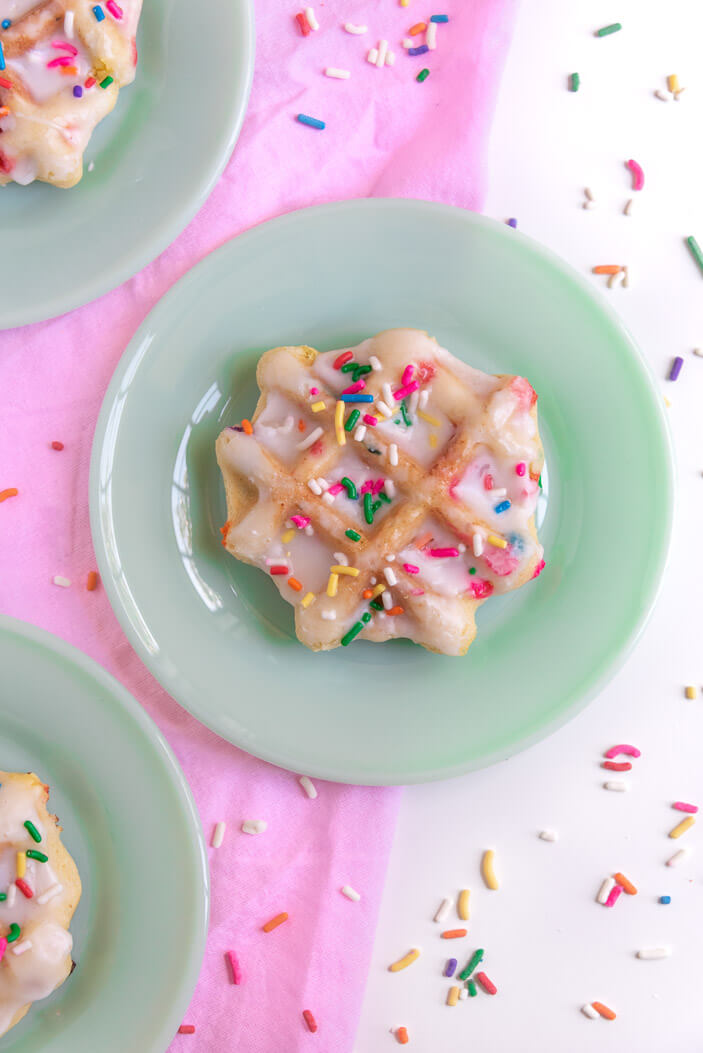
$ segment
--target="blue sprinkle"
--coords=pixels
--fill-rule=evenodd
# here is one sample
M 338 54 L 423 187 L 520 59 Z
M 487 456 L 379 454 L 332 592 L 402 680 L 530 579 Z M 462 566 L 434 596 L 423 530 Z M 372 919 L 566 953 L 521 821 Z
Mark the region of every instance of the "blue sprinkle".
M 447 962 L 444 973 L 444 977 L 452 977 L 456 969 L 457 963 L 457 959 L 453 958 L 449 958 Z
M 449 19 L 448 15 L 444 14 L 440 15 L 435 15 L 431 16 L 430 21 L 436 23 L 448 23 Z
M 81 98 L 83 94 L 83 88 L 79 85 L 75 85 L 73 89 L 73 95 L 77 98 Z
M 416 56 L 425 54 L 429 51 L 429 47 L 426 45 L 422 45 L 415 48 L 408 49 L 407 54 L 410 56 Z
M 105 18 L 105 14 L 100 5 L 95 5 L 92 9 L 96 20 L 99 22 L 103 21 Z
M 662 904 L 670 904 L 672 898 L 668 895 L 667 895 L 660 896 L 659 901 Z
M 511 506 L 511 501 L 507 500 L 502 501 L 494 507 L 494 513 L 501 513 L 508 510 Z
M 324 121 L 317 119 L 301 113 L 297 115 L 297 120 L 301 123 L 316 129 L 324 130 L 326 126 Z
M 517 219 L 515 218 L 509 218 L 507 221 L 507 225 L 514 229 L 518 228 L 517 227 Z
M 9 19 L 4 19 L 0 24 L 3 29 L 9 29 L 12 24 L 11 20 Z
M 360 394 L 343 394 L 339 396 L 339 400 L 346 403 L 370 403 L 374 401 L 374 396 L 370 394 Z
M 516 553 L 522 553 L 525 548 L 525 543 L 522 537 L 518 534 L 512 533 L 507 538 L 510 549 Z
M 0 71 L 5 70 L 6 66 L 2 42 L 0 42 Z

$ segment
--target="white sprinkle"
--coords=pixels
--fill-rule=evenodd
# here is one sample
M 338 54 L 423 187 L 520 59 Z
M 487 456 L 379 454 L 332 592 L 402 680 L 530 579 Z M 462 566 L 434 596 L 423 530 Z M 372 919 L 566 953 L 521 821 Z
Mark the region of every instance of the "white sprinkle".
M 393 411 L 387 404 L 387 403 L 381 400 L 377 400 L 376 405 L 377 409 L 382 416 L 387 417 L 392 416 Z
M 604 905 L 606 902 L 610 893 L 615 885 L 615 880 L 611 877 L 607 877 L 602 883 L 602 884 L 596 898 L 597 902 Z
M 304 528 L 304 532 L 306 536 L 313 536 L 314 534 L 314 529 L 311 524 L 309 524 Z
M 394 401 L 391 384 L 387 381 L 382 383 L 382 390 L 383 398 L 387 406 L 393 407 Z M 391 408 L 390 413 L 394 412 Z
M 389 447 L 389 461 L 390 465 L 394 467 L 398 465 L 398 449 L 397 444 L 391 443 Z
M 466 545 L 463 543 L 459 543 L 457 546 L 458 552 L 462 553 L 466 552 Z
M 459 1000 L 463 1000 L 469 997 L 468 987 L 462 986 L 459 993 Z
M 342 894 L 349 899 L 357 903 L 361 898 L 360 894 L 354 889 L 348 885 L 344 885 L 341 890 Z
M 666 865 L 670 867 L 676 866 L 686 857 L 690 854 L 691 850 L 692 849 L 684 847 L 679 850 L 667 861 Z
M 591 1004 L 586 1004 L 581 1007 L 581 1012 L 590 1019 L 598 1019 L 600 1014 L 595 1010 Z
M 603 787 L 608 790 L 619 792 L 625 792 L 629 791 L 629 784 L 624 780 L 609 780 L 603 783 Z
M 671 100 L 669 94 L 661 90 L 657 90 L 653 93 L 659 100 L 667 102 Z
M 412 391 L 408 404 L 408 410 L 411 415 L 415 413 L 418 407 L 419 395 L 419 391 Z
M 66 577 L 60 575 L 56 575 L 53 579 L 53 584 L 60 587 L 67 588 L 71 586 L 71 580 Z
M 367 62 L 376 65 L 378 56 L 378 52 L 376 48 L 371 48 L 367 55 Z
M 372 576 L 370 580 L 370 583 L 373 585 L 377 584 L 377 580 L 376 576 Z
M 331 621 L 336 620 L 337 614 L 335 610 L 326 610 L 321 610 L 321 616 L 323 620 L 327 620 Z
M 243 822 L 241 828 L 242 832 L 251 835 L 255 835 L 264 832 L 267 828 L 267 822 L 262 820 L 248 820 Z
M 94 161 L 90 161 L 88 165 L 88 169 L 87 169 L 89 173 L 93 171 L 95 167 L 95 163 Z
M 699 357 L 703 357 L 703 350 L 696 348 L 693 349 L 693 354 Z
M 16 900 L 17 892 L 17 887 L 13 882 L 8 888 L 7 893 L 7 897 L 5 902 L 5 906 L 10 909 L 13 908 Z
M 674 97 L 674 100 L 678 102 L 680 97 L 682 93 L 686 90 L 685 87 L 682 87 L 673 93 Z
M 372 367 L 372 371 L 378 372 L 382 370 L 382 365 L 379 359 L 376 356 L 372 355 L 369 358 L 369 363 Z
M 37 903 L 42 906 L 63 892 L 63 887 L 60 883 L 56 883 L 49 888 L 44 893 L 37 897 Z M 8 893 L 8 906 L 10 897 Z
M 472 545 L 474 557 L 479 558 L 483 554 L 484 548 L 484 539 L 480 533 L 476 532 L 473 536 Z
M 20 955 L 28 951 L 32 948 L 32 940 L 23 940 L 23 941 L 15 945 L 12 949 L 13 954 Z
M 394 571 L 391 567 L 385 567 L 383 572 L 385 578 L 388 585 L 392 587 L 397 584 L 397 578 Z
M 629 199 L 623 209 L 624 215 L 629 216 L 631 215 L 631 210 L 633 202 L 633 199 Z
M 437 23 L 428 22 L 425 37 L 425 42 L 430 50 L 435 50 L 437 45 Z
M 365 425 L 359 425 L 355 430 L 353 436 L 354 440 L 361 442 L 364 438 L 367 430 Z
M 584 190 L 585 197 L 590 201 L 594 201 L 593 193 L 589 187 L 585 187 Z
M 271 566 L 280 564 L 287 561 L 283 558 L 285 557 L 280 557 L 266 558 L 265 562 L 267 566 Z
M 386 562 L 393 562 L 396 560 L 396 556 L 394 554 L 390 554 L 385 557 Z
M 629 288 L 631 283 L 630 278 L 630 271 L 628 265 L 623 268 L 623 277 L 622 286 L 625 288 Z
M 305 7 L 305 16 L 309 26 L 311 30 L 316 31 L 320 28 L 313 9 L 311 6 Z
M 609 276 L 607 283 L 608 288 L 613 289 L 616 285 L 621 283 L 624 277 L 624 274 L 622 270 L 619 271 Z
M 557 832 L 550 830 L 542 830 L 539 835 L 540 839 L 549 842 L 556 842 L 558 838 Z
M 315 441 L 323 435 L 323 427 L 317 427 L 307 437 L 296 444 L 296 449 L 300 450 L 304 450 L 313 445 Z
M 304 775 L 299 778 L 299 782 L 306 794 L 310 799 L 314 799 L 318 796 L 318 792 L 309 777 Z
M 322 495 L 322 500 L 326 505 L 331 506 L 334 502 L 335 496 L 328 492 L 324 492 Z
M 325 491 L 329 489 L 329 484 L 325 477 L 317 477 L 317 482 L 322 491 Z
M 317 481 L 314 478 L 309 480 L 307 484 L 310 490 L 315 494 L 319 496 L 323 492 Z
M 582 208 L 585 210 L 590 210 L 594 208 L 595 206 L 595 202 L 586 200 L 588 201 L 583 202 Z
M 507 494 L 507 488 L 492 488 L 490 492 L 491 499 L 497 499 L 505 497 Z
M 670 947 L 660 947 L 656 948 L 646 948 L 642 949 L 637 952 L 637 958 L 644 960 L 652 960 L 670 957 L 672 952 Z
M 390 610 L 394 603 L 391 594 L 388 589 L 381 594 L 381 598 L 384 609 Z
M 449 898 L 444 898 L 440 904 L 434 916 L 434 922 L 441 923 L 446 917 L 453 905 L 453 901 Z
M 223 821 L 218 821 L 215 826 L 212 838 L 211 844 L 213 848 L 218 848 L 222 845 L 226 828 L 226 823 Z
M 73 11 L 67 11 L 64 17 L 64 33 L 68 39 L 73 39 L 74 21 L 75 16 Z
M 394 52 L 389 50 L 386 56 L 385 62 L 386 66 L 392 67 L 395 63 L 395 59 L 396 57 Z
M 349 564 L 348 558 L 345 553 L 339 552 L 334 552 L 333 556 L 336 563 L 338 565 L 348 566 Z
M 396 489 L 395 484 L 393 480 L 387 478 L 384 483 L 384 489 L 386 493 L 390 498 L 394 497 L 396 493 Z
M 425 389 L 420 392 L 419 401 L 419 408 L 424 409 L 427 405 L 429 399 L 430 389 Z
M 356 35 L 364 35 L 367 31 L 367 25 L 355 25 L 351 23 L 345 23 L 343 29 L 348 33 Z
M 401 43 L 403 48 L 407 50 L 408 49 L 414 46 L 415 42 L 412 38 L 407 37 L 402 39 Z
M 386 57 L 388 49 L 388 41 L 384 39 L 379 41 L 376 65 L 378 68 L 382 68 L 385 64 Z
M 349 70 L 341 69 L 332 67 L 328 67 L 323 71 L 327 77 L 338 79 L 349 79 L 351 75 Z

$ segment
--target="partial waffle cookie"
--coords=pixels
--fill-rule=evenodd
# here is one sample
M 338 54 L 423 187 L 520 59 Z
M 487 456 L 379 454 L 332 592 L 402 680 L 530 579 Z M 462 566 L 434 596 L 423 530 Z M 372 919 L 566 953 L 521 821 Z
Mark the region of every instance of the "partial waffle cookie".
M 309 347 L 282 347 L 266 352 L 258 362 L 257 379 L 261 393 L 253 418 L 221 432 L 215 447 L 226 490 L 228 519 L 222 530 L 224 545 L 232 555 L 267 572 L 294 609 L 298 640 L 313 650 L 331 649 L 359 637 L 377 642 L 404 636 L 435 652 L 463 655 L 475 637 L 475 611 L 490 595 L 513 590 L 539 574 L 544 564 L 534 522 L 543 455 L 537 427 L 536 394 L 524 377 L 485 375 L 456 359 L 423 331 L 394 328 L 343 351 L 320 353 Z
M 136 33 L 143 0 L 4 0 L 0 0 L 0 187 L 14 181 L 24 185 L 38 179 L 66 189 L 76 184 L 83 175 L 83 155 L 95 126 L 114 108 L 121 87 L 133 82 L 137 60 Z

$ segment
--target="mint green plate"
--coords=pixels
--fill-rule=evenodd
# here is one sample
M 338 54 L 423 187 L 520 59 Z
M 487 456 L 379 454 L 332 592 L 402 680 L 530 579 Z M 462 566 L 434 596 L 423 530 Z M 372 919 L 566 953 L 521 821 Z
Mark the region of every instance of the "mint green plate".
M 2 706 L 0 710 L 0 765 L 8 770 L 34 771 L 50 785 L 52 810 L 61 818 L 64 843 L 79 867 L 84 892 L 72 923 L 76 970 L 54 994 L 33 1005 L 26 1017 L 0 1041 L 2 1053 L 164 1053 L 192 997 L 204 950 L 209 902 L 207 860 L 197 812 L 182 771 L 158 729 L 126 690 L 89 658 L 60 639 L 30 625 L 0 615 L 0 668 L 2 672 Z
M 496 222 L 450 207 L 403 200 L 364 200 L 299 211 L 252 230 L 219 249 L 187 274 L 152 311 L 125 352 L 105 398 L 93 447 L 90 515 L 98 560 L 113 607 L 142 659 L 175 699 L 211 728 L 248 751 L 280 765 L 326 778 L 363 783 L 403 783 L 448 777 L 505 757 L 565 722 L 593 695 L 632 645 L 653 603 L 665 561 L 672 515 L 672 462 L 661 398 L 634 345 L 617 318 L 571 269 L 529 239 Z M 220 428 L 250 414 L 256 402 L 255 363 L 262 350 L 284 343 L 308 343 L 324 350 L 347 345 L 387 327 L 405 325 L 427 329 L 455 354 L 483 370 L 525 374 L 537 390 L 548 467 L 549 499 L 541 530 L 548 567 L 538 581 L 480 607 L 476 641 L 465 658 L 435 656 L 404 640 L 380 645 L 363 642 L 315 656 L 295 640 L 292 611 L 265 576 L 224 553 L 218 528 L 227 516 L 213 445 Z
M 233 150 L 245 114 L 254 63 L 254 24 L 251 0 L 199 0 L 195 8 L 189 0 L 145 0 L 138 33 L 139 63 L 135 82 L 121 92 L 115 109 L 97 128 L 86 151 L 84 180 L 68 191 L 41 184 L 0 188 L 0 330 L 53 317 L 100 297 L 132 276 L 167 247 L 194 216 L 212 190 Z M 91 173 L 86 170 L 90 160 L 96 165 Z

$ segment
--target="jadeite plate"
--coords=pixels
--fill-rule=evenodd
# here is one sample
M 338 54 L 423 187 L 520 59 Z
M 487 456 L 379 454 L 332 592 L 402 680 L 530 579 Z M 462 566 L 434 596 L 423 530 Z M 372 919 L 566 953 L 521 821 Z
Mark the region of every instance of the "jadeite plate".
M 163 1053 L 178 1028 L 195 986 L 205 946 L 209 898 L 206 854 L 195 806 L 178 763 L 154 724 L 124 688 L 85 655 L 54 636 L 21 622 L 0 616 L 0 668 L 2 672 L 2 705 L 0 709 L 0 761 L 5 770 L 36 771 L 50 786 L 50 809 L 60 817 L 64 843 L 79 867 L 84 892 L 73 920 L 75 972 L 50 998 L 36 1002 L 22 1022 L 0 1039 L 2 1053 Z
M 630 337 L 614 314 L 569 267 L 523 235 L 488 219 L 450 207 L 402 200 L 365 200 L 303 210 L 254 229 L 224 246 L 187 274 L 153 310 L 127 349 L 107 393 L 97 428 L 92 460 L 91 507 L 93 536 L 107 592 L 127 634 L 149 669 L 182 705 L 221 736 L 276 764 L 325 778 L 364 783 L 404 783 L 448 777 L 508 756 L 567 721 L 595 693 L 632 646 L 652 606 L 666 558 L 672 513 L 672 461 L 661 398 Z M 404 640 L 379 645 L 363 642 L 315 656 L 295 640 L 292 611 L 264 575 L 227 555 L 219 543 L 226 503 L 213 451 L 217 432 L 251 413 L 256 402 L 255 363 L 262 350 L 285 343 L 333 349 L 399 324 L 426 329 L 453 353 L 485 371 L 525 374 L 538 391 L 541 427 L 547 455 L 549 496 L 541 530 L 548 566 L 539 580 L 479 608 L 477 639 L 464 659 L 436 656 Z
M 84 180 L 68 191 L 41 184 L 0 187 L 0 330 L 54 317 L 95 299 L 131 277 L 167 247 L 194 216 L 212 190 L 233 150 L 245 114 L 254 63 L 254 24 L 251 0 L 199 0 L 195 8 L 189 0 L 145 0 L 138 33 L 139 63 L 135 82 L 121 91 L 115 110 L 97 127 L 86 152 Z M 95 166 L 91 173 L 86 170 L 92 160 Z

